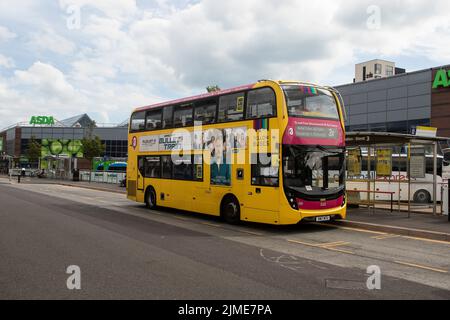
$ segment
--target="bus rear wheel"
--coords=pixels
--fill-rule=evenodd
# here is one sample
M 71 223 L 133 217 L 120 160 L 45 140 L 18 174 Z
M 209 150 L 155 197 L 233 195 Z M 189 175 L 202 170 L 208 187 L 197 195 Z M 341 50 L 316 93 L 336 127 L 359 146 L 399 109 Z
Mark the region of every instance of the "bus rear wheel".
M 147 189 L 145 199 L 146 204 L 147 208 L 151 209 L 155 209 L 156 207 L 156 194 L 155 190 L 151 187 Z
M 426 190 L 420 189 L 422 190 L 418 190 L 414 195 L 413 199 L 415 203 L 426 204 L 430 203 L 431 201 L 431 197 L 430 193 Z
M 235 197 L 229 196 L 231 197 L 226 197 L 223 201 L 221 207 L 221 215 L 226 222 L 232 224 L 236 224 L 240 222 L 240 207 L 239 203 Z

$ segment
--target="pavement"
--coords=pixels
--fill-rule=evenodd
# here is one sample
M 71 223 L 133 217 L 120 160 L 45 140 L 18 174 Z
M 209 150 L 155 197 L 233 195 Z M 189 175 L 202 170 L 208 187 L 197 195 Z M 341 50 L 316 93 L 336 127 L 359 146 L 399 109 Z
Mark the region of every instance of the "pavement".
M 328 225 L 310 224 L 282 227 L 246 223 L 236 226 L 227 225 L 218 218 L 175 210 L 149 210 L 117 193 L 53 184 L 12 184 L 0 178 L 0 299 L 175 299 L 214 300 L 281 299 L 450 299 L 450 262 L 448 258 L 450 243 L 424 240 L 378 232 Z M 70 275 L 66 271 L 69 266 L 79 266 L 81 290 L 68 290 L 67 283 Z M 367 287 L 369 265 L 380 269 L 380 287 L 372 291 Z
M 390 212 L 390 210 L 359 208 L 349 208 L 347 212 L 347 219 L 334 222 L 334 224 L 350 227 L 359 228 L 368 230 L 386 232 L 414 237 L 418 237 L 441 241 L 450 241 L 450 223 L 447 216 L 435 215 L 428 213 L 411 213 L 409 218 L 407 212 Z
M 113 192 L 125 194 L 127 188 L 121 187 L 117 184 L 113 184 L 93 182 L 81 181 L 62 180 L 43 178 L 30 177 L 21 178 L 21 184 L 44 184 L 42 185 L 50 184 L 54 184 L 66 186 L 80 187 L 83 188 L 96 190 Z M 12 184 L 17 182 L 17 177 L 14 177 L 10 180 Z M 0 178 L 4 180 L 9 179 L 8 177 L 3 175 Z

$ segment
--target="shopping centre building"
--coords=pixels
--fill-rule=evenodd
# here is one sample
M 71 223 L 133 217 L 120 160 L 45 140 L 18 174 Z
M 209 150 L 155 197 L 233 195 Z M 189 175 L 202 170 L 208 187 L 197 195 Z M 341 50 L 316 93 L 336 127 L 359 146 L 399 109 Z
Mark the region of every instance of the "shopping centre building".
M 372 62 L 377 66 L 372 68 L 357 66 L 354 83 L 336 86 L 337 90 L 341 93 L 345 104 L 347 115 L 346 127 L 348 131 L 362 131 L 408 133 L 414 133 L 416 126 L 430 126 L 438 129 L 437 136 L 450 137 L 450 65 L 443 66 L 407 73 L 402 69 L 394 68 L 387 62 L 385 66 L 378 59 Z M 400 74 L 394 73 L 400 69 Z M 358 73 L 364 72 L 363 77 Z
M 83 158 L 81 143 L 81 139 L 90 136 L 98 136 L 106 146 L 105 158 L 127 158 L 127 141 L 128 121 L 118 125 L 108 124 L 96 124 L 87 114 L 83 114 L 59 121 L 50 116 L 33 116 L 26 122 L 16 124 L 5 129 L 0 132 L 0 159 L 5 166 L 7 161 L 13 161 L 15 166 L 28 167 L 27 150 L 32 137 L 40 143 L 42 149 L 41 154 L 42 158 L 54 156 L 57 157 L 64 157 Z

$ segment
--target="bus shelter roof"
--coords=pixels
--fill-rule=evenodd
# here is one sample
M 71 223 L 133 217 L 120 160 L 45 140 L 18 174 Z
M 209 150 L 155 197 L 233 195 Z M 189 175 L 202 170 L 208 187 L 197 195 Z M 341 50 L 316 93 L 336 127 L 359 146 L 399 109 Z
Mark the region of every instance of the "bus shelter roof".
M 414 144 L 427 145 L 431 145 L 437 142 L 448 142 L 450 138 L 446 137 L 434 137 L 418 136 L 409 134 L 405 134 L 384 132 L 346 132 L 346 145 L 350 147 L 353 146 L 360 146 L 383 145 L 404 145 L 409 143 Z

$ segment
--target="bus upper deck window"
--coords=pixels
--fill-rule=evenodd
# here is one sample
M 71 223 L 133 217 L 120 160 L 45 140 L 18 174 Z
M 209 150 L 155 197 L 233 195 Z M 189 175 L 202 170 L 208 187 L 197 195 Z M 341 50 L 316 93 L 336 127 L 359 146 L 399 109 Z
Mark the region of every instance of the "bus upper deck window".
M 133 114 L 131 118 L 131 123 L 130 130 L 133 131 L 140 131 L 145 129 L 145 111 L 141 111 Z
M 175 127 L 181 127 L 192 126 L 193 122 L 193 111 L 192 104 L 187 104 L 189 105 L 185 105 L 177 107 L 174 112 L 173 123 Z
M 226 122 L 243 120 L 244 116 L 243 112 L 244 110 L 244 93 L 240 93 L 236 94 L 232 94 L 219 97 L 219 107 L 218 122 Z
M 208 100 L 210 101 L 205 101 L 197 103 L 195 107 L 194 116 L 194 120 L 197 122 L 201 122 L 203 125 L 210 124 L 214 123 L 216 118 L 216 108 L 217 104 L 215 100 Z
M 147 112 L 146 121 L 146 129 L 148 130 L 152 130 L 161 129 L 162 125 L 161 114 L 161 110 L 153 110 L 155 111 L 151 111 Z
M 246 117 L 249 119 L 256 118 L 272 117 L 276 115 L 276 100 L 274 91 L 270 88 L 260 88 L 262 89 L 253 90 L 248 92 Z
M 166 106 L 168 107 L 164 107 L 163 111 L 162 126 L 163 129 L 172 127 L 173 123 L 173 106 Z

